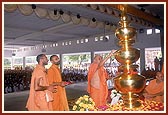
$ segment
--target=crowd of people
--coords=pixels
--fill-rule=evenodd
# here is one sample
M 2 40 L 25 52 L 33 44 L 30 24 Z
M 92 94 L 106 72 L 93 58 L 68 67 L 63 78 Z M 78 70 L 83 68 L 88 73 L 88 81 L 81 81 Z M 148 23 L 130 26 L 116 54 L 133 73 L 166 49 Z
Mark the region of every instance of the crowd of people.
M 32 73 L 33 70 L 31 69 L 28 69 L 24 70 L 5 70 L 4 75 L 4 93 L 7 94 L 5 93 L 10 93 L 20 91 L 29 90 L 30 88 L 30 81 Z M 87 69 L 78 69 L 71 67 L 67 68 L 64 68 L 61 74 L 63 82 L 64 81 L 71 82 L 71 83 L 75 83 L 87 81 L 87 77 L 88 71 Z M 106 70 L 110 77 L 114 77 L 116 72 L 117 72 L 117 69 L 115 68 L 109 69 L 107 66 Z M 111 81 L 112 80 L 108 80 L 107 84 L 108 84 L 109 88 L 110 87 L 112 86 Z
M 33 70 L 31 69 L 28 69 L 24 70 L 5 70 L 4 73 L 4 93 L 7 94 L 5 93 L 10 93 L 20 91 L 29 90 L 30 88 L 30 81 L 32 73 Z M 72 66 L 71 68 L 67 68 L 63 69 L 62 74 L 61 72 L 62 78 L 62 80 L 65 81 L 69 82 L 74 83 L 80 82 L 87 81 L 87 70 L 85 69 L 74 69 Z
M 30 89 L 30 83 L 31 75 L 33 70 L 31 69 L 28 69 L 24 70 L 5 70 L 4 79 L 5 86 L 4 87 L 4 93 L 9 93 L 17 91 L 21 91 Z M 61 75 L 63 81 L 65 81 L 73 83 L 82 82 L 87 81 L 88 76 L 87 78 L 88 70 L 86 69 L 79 69 L 71 67 L 67 67 L 63 69 Z M 111 79 L 115 77 L 117 75 L 118 69 L 117 67 L 113 67 L 105 66 L 105 68 L 110 78 L 112 78 L 107 81 L 108 88 L 114 87 L 112 86 L 114 85 L 111 81 Z M 144 69 L 141 74 L 146 77 L 146 79 L 150 80 L 155 78 L 156 72 L 158 72 L 153 69 L 148 69 L 150 68 L 146 69 L 148 70 Z
M 69 68 L 64 68 L 62 74 L 62 79 L 65 81 L 70 81 L 74 83 L 78 82 L 87 81 L 87 69 L 78 69 L 71 67 Z
M 33 69 L 31 69 L 27 67 L 26 66 L 25 70 L 19 69 L 9 70 L 5 70 L 4 73 L 4 91 L 5 95 L 6 93 L 10 93 L 19 91 L 28 90 L 30 89 L 30 81 Z M 88 73 L 87 69 L 78 69 L 71 67 L 67 68 L 64 68 L 61 74 L 62 76 L 62 80 L 65 81 L 69 82 L 74 83 L 80 82 L 87 81 L 87 71 Z
M 9 93 L 19 91 L 28 90 L 29 88 L 31 76 L 31 72 L 33 71 L 29 70 L 31 71 L 23 70 L 5 70 L 4 73 L 4 93 Z

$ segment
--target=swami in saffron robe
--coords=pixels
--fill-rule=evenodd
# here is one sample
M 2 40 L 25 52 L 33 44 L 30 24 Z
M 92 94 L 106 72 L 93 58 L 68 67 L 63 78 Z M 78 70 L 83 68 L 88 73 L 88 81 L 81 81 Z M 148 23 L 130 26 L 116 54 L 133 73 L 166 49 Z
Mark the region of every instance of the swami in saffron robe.
M 32 75 L 30 87 L 30 90 L 28 100 L 26 106 L 26 108 L 30 111 L 52 111 L 52 106 L 50 102 L 51 101 L 53 100 L 52 96 L 52 92 L 48 91 L 49 90 L 39 91 L 35 91 L 35 79 L 41 78 L 40 81 L 40 86 L 49 86 L 48 80 L 46 76 L 46 71 L 44 67 L 40 65 L 37 64 L 36 67 L 33 72 Z
M 151 80 L 147 87 L 144 89 L 146 90 L 148 94 L 153 95 L 157 94 L 161 92 L 164 92 L 164 82 L 156 83 L 156 79 L 152 80 Z M 146 100 L 149 100 L 158 102 L 162 102 L 163 104 L 164 100 L 164 95 L 157 95 L 159 96 L 155 96 L 150 98 L 146 98 Z
M 68 111 L 69 109 L 67 98 L 66 93 L 65 87 L 57 86 L 57 92 L 55 93 L 53 93 L 53 97 L 54 101 L 52 102 L 53 110 L 56 111 Z M 51 84 L 55 82 L 62 82 L 62 79 L 59 67 L 56 65 L 52 64 L 52 65 L 48 70 L 47 74 L 49 75 L 47 75 L 49 82 L 49 84 Z
M 90 66 L 88 73 L 88 86 L 87 90 L 90 95 L 91 99 L 92 98 L 98 108 L 100 106 L 106 105 L 107 101 L 108 91 L 107 83 L 106 81 L 108 77 L 108 75 L 106 71 L 103 66 L 97 69 L 98 65 L 97 63 L 92 63 Z

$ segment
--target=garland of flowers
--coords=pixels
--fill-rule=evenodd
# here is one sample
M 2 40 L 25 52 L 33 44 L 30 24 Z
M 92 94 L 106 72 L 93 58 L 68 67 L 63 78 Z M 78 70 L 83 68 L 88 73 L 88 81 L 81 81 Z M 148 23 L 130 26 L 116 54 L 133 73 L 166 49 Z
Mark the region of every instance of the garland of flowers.
M 78 99 L 75 103 L 75 104 L 72 109 L 74 111 L 96 111 L 95 103 L 92 98 L 91 98 L 87 95 L 83 95 L 85 96 L 82 96 L 79 98 Z

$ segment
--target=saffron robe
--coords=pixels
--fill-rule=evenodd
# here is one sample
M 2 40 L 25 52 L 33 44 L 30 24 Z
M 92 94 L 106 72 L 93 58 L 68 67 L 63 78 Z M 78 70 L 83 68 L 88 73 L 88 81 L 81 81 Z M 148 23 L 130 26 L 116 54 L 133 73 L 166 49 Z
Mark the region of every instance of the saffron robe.
M 51 102 L 53 106 L 53 110 L 56 111 L 69 111 L 69 108 L 67 99 L 65 87 L 57 86 L 57 91 L 58 92 L 54 93 L 53 94 L 54 101 L 52 102 Z M 48 73 L 47 77 L 48 75 L 49 84 L 51 84 L 55 82 L 62 82 L 62 79 L 59 67 L 56 65 L 52 64 L 52 65 L 48 70 L 47 75 Z
M 164 74 L 164 63 L 163 63 L 161 72 Z
M 103 66 L 97 69 L 98 65 L 97 63 L 92 63 L 90 66 L 88 73 L 88 85 L 87 90 L 90 95 L 91 99 L 92 98 L 98 108 L 100 106 L 106 105 L 107 101 L 108 93 L 108 88 L 106 80 L 107 80 L 108 76 L 107 72 L 106 71 Z M 98 78 L 93 78 L 95 77 L 100 77 Z M 100 83 L 98 84 L 94 84 L 96 83 Z M 93 81 L 94 83 L 92 83 Z
M 49 86 L 48 80 L 46 76 L 46 71 L 44 67 L 40 65 L 37 64 L 35 69 L 34 70 L 32 74 L 31 80 L 30 89 L 28 100 L 26 106 L 26 108 L 30 111 L 52 111 L 52 106 L 50 102 L 48 102 L 53 100 L 52 97 L 51 92 L 47 90 L 41 91 L 35 91 L 35 79 L 39 79 L 40 77 L 40 86 Z M 48 101 L 47 99 L 48 96 Z
M 150 82 L 146 88 L 145 89 L 149 95 L 151 94 L 152 95 L 162 92 L 164 92 L 164 82 L 156 83 L 156 79 L 155 79 L 151 81 Z M 158 102 L 162 102 L 163 104 L 164 100 L 164 95 L 158 95 L 160 96 L 150 97 L 152 98 L 148 98 L 145 100 L 149 100 Z

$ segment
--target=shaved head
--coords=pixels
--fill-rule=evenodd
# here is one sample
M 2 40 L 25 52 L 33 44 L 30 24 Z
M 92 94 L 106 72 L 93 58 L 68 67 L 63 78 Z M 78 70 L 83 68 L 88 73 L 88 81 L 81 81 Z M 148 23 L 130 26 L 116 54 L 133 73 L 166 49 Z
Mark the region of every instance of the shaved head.
M 52 61 L 53 57 L 55 57 L 60 58 L 56 55 L 52 55 L 50 58 L 50 61 Z

